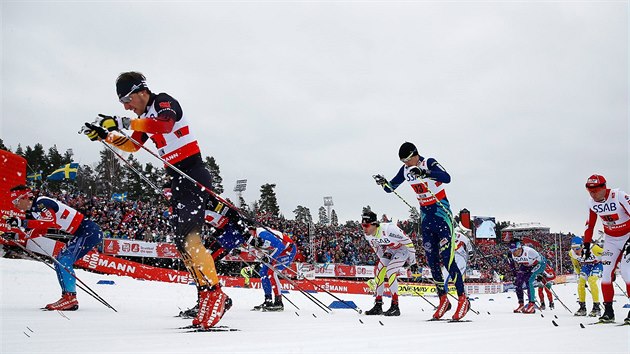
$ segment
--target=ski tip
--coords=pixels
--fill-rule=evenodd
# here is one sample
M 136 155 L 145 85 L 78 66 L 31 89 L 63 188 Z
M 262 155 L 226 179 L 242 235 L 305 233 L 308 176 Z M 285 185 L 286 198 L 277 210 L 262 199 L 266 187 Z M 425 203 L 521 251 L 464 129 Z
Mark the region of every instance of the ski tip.
M 299 315 L 297 311 L 295 313 L 299 318 Z
M 359 321 L 362 325 L 363 323 L 363 322 L 360 318 Z
M 312 316 L 315 318 L 317 318 L 317 317 L 313 312 Z
M 382 321 L 379 320 L 380 325 L 384 326 L 383 322 L 382 324 Z
M 552 324 L 557 327 L 558 327 L 558 325 L 555 320 L 552 320 Z
M 585 328 L 585 326 L 581 323 L 580 322 L 580 327 L 583 328 Z

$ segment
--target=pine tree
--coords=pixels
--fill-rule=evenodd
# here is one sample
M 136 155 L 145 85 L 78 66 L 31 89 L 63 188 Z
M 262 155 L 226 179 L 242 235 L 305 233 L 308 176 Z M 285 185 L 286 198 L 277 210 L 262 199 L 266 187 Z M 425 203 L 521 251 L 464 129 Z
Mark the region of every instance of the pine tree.
M 16 149 L 15 154 L 16 154 L 23 157 L 25 156 L 25 153 L 23 149 L 19 143 L 18 146 Z
M 331 225 L 337 226 L 338 224 L 338 218 L 336 213 L 334 209 L 333 209 L 331 213 Z
M 128 192 L 128 198 L 133 200 L 144 199 L 143 197 L 148 194 L 153 194 L 152 188 L 139 176 L 132 169 L 127 166 L 123 166 L 121 176 L 122 174 L 122 184 L 124 187 L 124 191 Z M 127 158 L 127 162 L 137 171 L 142 173 L 143 167 L 138 160 L 135 159 L 132 154 Z
M 303 207 L 305 206 L 298 205 L 294 211 L 293 212 L 295 215 L 295 221 L 305 223 L 307 224 L 312 222 L 312 216 L 309 208 Z
M 263 184 L 260 189 L 261 195 L 259 205 L 259 213 L 268 213 L 271 215 L 278 217 L 280 209 L 277 202 L 277 198 L 274 189 L 276 186 L 276 184 Z
M 11 152 L 10 151 L 10 149 L 6 146 L 5 146 L 3 141 L 0 137 L 0 149 L 7 151 Z
M 96 193 L 96 188 L 98 183 L 96 174 L 94 170 L 88 165 L 83 165 L 78 169 L 77 176 L 77 183 L 79 190 L 85 193 L 90 197 Z
M 329 222 L 326 210 L 324 206 L 321 206 L 318 211 L 319 221 L 318 223 L 323 225 L 327 225 Z
M 97 178 L 97 194 L 102 194 L 110 196 L 115 192 L 120 192 L 121 186 L 119 181 L 120 181 L 122 167 L 116 156 L 109 150 L 104 147 L 100 152 L 101 158 L 96 168 Z
M 43 177 L 47 176 L 51 172 L 58 167 L 51 168 L 46 165 L 46 158 L 43 146 L 38 143 L 32 148 L 27 146 L 23 156 L 27 160 L 28 166 L 28 170 L 33 172 L 38 171 L 43 171 Z
M 46 175 L 50 174 L 53 171 L 65 165 L 63 162 L 63 156 L 59 152 L 55 144 L 48 149 L 48 154 L 44 158 L 44 164 L 46 167 L 45 171 Z
M 211 184 L 210 188 L 217 194 L 222 194 L 224 190 L 222 183 L 222 178 L 220 175 L 220 168 L 213 157 L 206 157 L 205 162 L 204 162 L 211 175 Z

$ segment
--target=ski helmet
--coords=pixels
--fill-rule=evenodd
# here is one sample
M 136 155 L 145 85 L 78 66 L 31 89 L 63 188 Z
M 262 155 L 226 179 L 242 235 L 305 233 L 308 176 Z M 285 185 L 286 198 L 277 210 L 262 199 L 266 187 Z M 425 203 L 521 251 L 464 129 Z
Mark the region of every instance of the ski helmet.
M 517 238 L 515 238 L 510 241 L 509 246 L 510 251 L 514 251 L 522 246 L 521 240 Z
M 418 155 L 418 151 L 416 147 L 413 143 L 407 142 L 405 142 L 400 146 L 399 151 L 399 156 L 400 160 L 405 160 L 409 159 L 414 156 Z
M 361 217 L 361 223 L 364 224 L 378 224 L 377 217 L 377 215 L 373 212 L 368 210 L 363 213 Z
M 145 76 L 141 73 L 137 72 L 126 72 L 119 75 L 116 81 L 116 89 L 118 97 L 123 103 L 128 96 L 132 94 L 146 89 L 148 90 L 148 85 L 146 84 L 146 80 Z
M 585 183 L 586 188 L 594 188 L 606 186 L 606 180 L 602 175 L 594 174 L 587 179 L 586 185 Z
M 583 244 L 583 241 L 581 237 L 575 236 L 571 239 L 571 247 L 574 248 L 581 248 Z

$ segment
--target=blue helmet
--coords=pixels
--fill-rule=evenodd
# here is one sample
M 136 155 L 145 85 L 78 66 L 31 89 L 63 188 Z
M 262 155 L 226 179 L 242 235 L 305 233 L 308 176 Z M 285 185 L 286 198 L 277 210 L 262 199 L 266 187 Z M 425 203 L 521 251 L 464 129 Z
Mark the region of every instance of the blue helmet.
M 510 241 L 509 246 L 510 251 L 513 251 L 521 247 L 522 245 L 521 240 L 516 238 L 515 238 Z
M 583 241 L 581 237 L 575 236 L 571 239 L 571 247 L 574 248 L 581 248 L 583 244 Z

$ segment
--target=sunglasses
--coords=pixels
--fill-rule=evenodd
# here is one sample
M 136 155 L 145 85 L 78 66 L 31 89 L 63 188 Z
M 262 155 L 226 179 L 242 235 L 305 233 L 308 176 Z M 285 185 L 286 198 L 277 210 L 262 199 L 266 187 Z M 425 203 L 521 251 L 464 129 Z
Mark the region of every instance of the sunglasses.
M 411 153 L 408 157 L 400 159 L 401 162 L 405 163 L 411 160 L 414 156 L 415 151 Z
M 120 103 L 127 103 L 131 102 L 132 99 L 130 95 L 142 88 L 145 86 L 143 86 L 144 84 L 142 83 L 140 84 L 136 84 L 132 86 L 131 90 L 127 94 L 123 96 L 119 99 Z
M 366 228 L 374 224 L 370 223 L 363 223 L 360 225 L 364 228 Z

